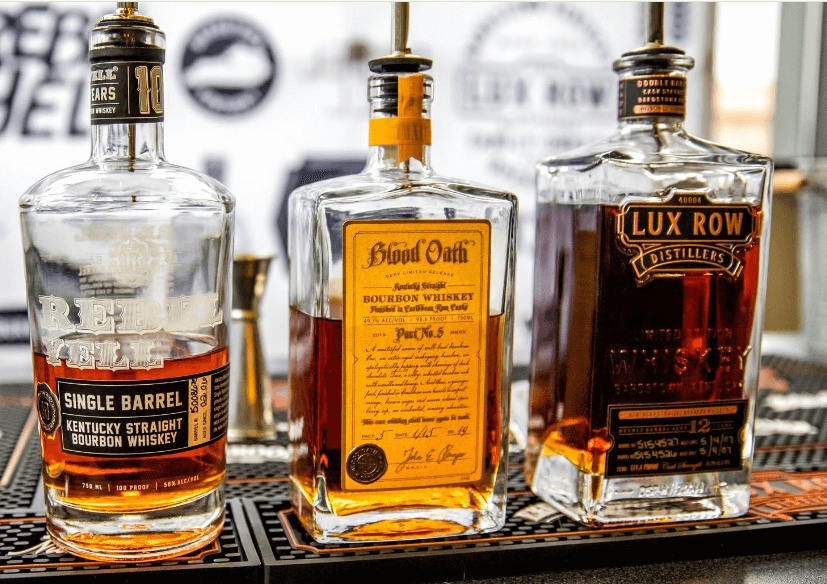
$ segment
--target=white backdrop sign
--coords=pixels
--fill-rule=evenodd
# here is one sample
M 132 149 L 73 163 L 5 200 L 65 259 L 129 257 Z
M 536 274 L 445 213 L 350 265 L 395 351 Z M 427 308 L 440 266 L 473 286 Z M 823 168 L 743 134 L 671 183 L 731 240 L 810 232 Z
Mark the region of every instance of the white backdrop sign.
M 368 148 L 367 60 L 389 52 L 390 3 L 151 2 L 139 5 L 167 34 L 167 58 L 165 67 L 166 153 L 170 161 L 210 173 L 224 182 L 238 198 L 236 251 L 275 254 L 262 310 L 264 344 L 272 373 L 285 373 L 287 354 L 287 296 L 286 255 L 279 219 L 289 182 L 322 162 L 362 161 Z M 610 63 L 624 52 L 642 44 L 641 3 L 416 3 L 412 4 L 410 45 L 414 52 L 434 59 L 433 160 L 436 171 L 516 192 L 521 205 L 515 362 L 528 363 L 533 275 L 534 208 L 533 173 L 537 160 L 603 137 L 615 127 L 617 80 Z M 1 4 L 0 12 L 0 153 L 3 188 L 0 197 L 0 343 L 3 334 L 2 315 L 25 309 L 25 291 L 17 209 L 18 196 L 42 175 L 85 160 L 89 151 L 87 37 L 90 28 L 114 3 Z M 689 130 L 700 126 L 704 82 L 708 5 L 670 2 L 667 6 L 667 41 L 682 47 L 699 62 L 690 78 Z

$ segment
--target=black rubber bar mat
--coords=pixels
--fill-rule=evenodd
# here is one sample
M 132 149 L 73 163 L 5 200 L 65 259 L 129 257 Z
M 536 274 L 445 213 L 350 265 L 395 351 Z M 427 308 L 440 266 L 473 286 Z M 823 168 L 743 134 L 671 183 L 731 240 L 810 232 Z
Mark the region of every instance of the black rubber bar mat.
M 556 513 L 530 492 L 523 478 L 521 453 L 512 454 L 509 472 L 508 518 L 504 529 L 492 534 L 389 544 L 318 544 L 306 535 L 286 499 L 286 487 L 269 497 L 245 501 L 248 518 L 261 552 L 265 583 L 287 583 L 310 579 L 354 577 L 399 582 L 419 582 L 475 579 L 605 565 L 678 560 L 820 548 L 827 525 L 827 466 L 824 457 L 827 447 L 827 367 L 768 356 L 762 369 L 759 396 L 755 465 L 753 471 L 751 509 L 747 516 L 731 519 L 627 528 L 588 529 Z
M 289 496 L 287 479 L 288 467 L 286 461 L 289 455 L 288 448 L 289 442 L 286 431 L 287 421 L 287 414 L 284 410 L 275 412 L 275 420 L 278 428 L 285 431 L 279 431 L 275 439 L 260 443 L 234 444 L 228 446 L 228 460 L 226 480 L 227 497 L 250 498 L 264 497 L 275 500 L 288 500 Z M 242 462 L 250 458 L 253 462 Z
M 491 534 L 388 544 L 318 544 L 307 536 L 287 502 L 268 500 L 245 500 L 247 515 L 260 549 L 266 582 L 298 582 L 305 579 L 361 577 L 366 573 L 378 579 L 391 579 L 395 582 L 420 582 L 474 579 L 576 568 L 632 563 L 670 561 L 821 548 L 827 524 L 827 472 L 757 471 L 753 473 L 753 495 L 749 515 L 735 519 L 627 528 L 589 529 L 557 514 L 528 491 L 522 478 L 522 468 L 518 464 L 510 472 L 507 521 L 503 529 Z
M 33 389 L 27 386 L 0 386 L 0 512 L 8 510 L 42 510 L 42 497 L 36 497 L 41 473 L 40 449 L 37 417 L 33 409 Z
M 260 581 L 260 563 L 239 501 L 231 500 L 228 504 L 224 527 L 217 540 L 203 548 L 174 559 L 142 563 L 127 563 L 109 564 L 79 558 L 57 548 L 48 539 L 43 515 L 34 513 L 0 514 L 0 579 L 4 582 L 31 582 L 32 578 L 43 579 L 57 579 L 61 582 L 140 583 L 168 582 L 175 578 L 188 583 L 255 583 Z
M 770 356 L 764 358 L 759 383 L 760 390 L 756 414 L 757 426 L 756 448 L 753 468 L 762 470 L 777 469 L 803 471 L 814 471 L 827 469 L 827 372 L 827 366 Z M 766 434 L 759 435 L 763 428 Z
M 167 562 L 111 566 L 34 548 L 43 545 L 42 494 L 39 490 L 40 461 L 36 419 L 31 416 L 30 388 L 0 385 L 0 581 L 52 576 L 119 582 L 130 569 L 130 581 L 148 581 L 156 570 L 185 570 L 188 581 L 202 582 L 225 581 L 293 582 L 310 578 L 356 578 L 400 582 L 450 581 L 595 566 L 727 556 L 823 547 L 827 509 L 827 367 L 775 357 L 766 357 L 761 374 L 756 427 L 756 449 L 750 514 L 737 519 L 601 530 L 586 529 L 551 511 L 528 491 L 523 478 L 521 453 L 514 453 L 510 460 L 508 518 L 503 530 L 492 534 L 387 545 L 379 544 L 320 545 L 312 541 L 301 529 L 288 503 L 287 465 L 279 460 L 228 464 L 227 493 L 232 500 L 227 525 L 216 549 Z M 274 442 L 259 446 L 270 456 L 287 447 L 286 436 L 280 435 Z

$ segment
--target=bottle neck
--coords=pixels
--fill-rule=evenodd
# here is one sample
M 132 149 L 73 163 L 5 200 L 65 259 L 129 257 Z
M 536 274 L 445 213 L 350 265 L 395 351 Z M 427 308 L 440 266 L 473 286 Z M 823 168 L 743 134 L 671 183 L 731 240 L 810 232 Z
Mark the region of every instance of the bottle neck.
M 428 174 L 432 172 L 430 154 L 431 135 L 430 108 L 433 92 L 433 81 L 427 74 L 381 74 L 372 76 L 369 81 L 370 119 L 370 148 L 366 172 L 401 172 L 407 174 Z
M 680 132 L 684 131 L 685 118 L 678 118 L 650 116 L 634 119 L 619 120 L 618 125 L 621 132 L 650 131 L 655 128 L 661 131 Z
M 366 172 L 402 172 L 408 174 L 428 174 L 432 172 L 430 157 L 430 146 L 423 146 L 416 148 L 414 156 L 409 156 L 411 150 L 404 150 L 400 156 L 400 146 L 370 146 L 368 155 Z
M 137 60 L 143 53 L 121 55 L 117 60 L 98 59 L 91 64 L 91 97 L 90 108 L 92 127 L 92 161 L 97 164 L 123 164 L 130 170 L 157 164 L 164 160 L 163 143 L 164 100 L 163 59 L 155 55 L 155 60 Z
M 136 168 L 154 165 L 164 161 L 163 138 L 163 122 L 144 122 L 146 123 L 114 124 L 98 124 L 92 126 L 92 161 L 97 164 L 122 164 Z

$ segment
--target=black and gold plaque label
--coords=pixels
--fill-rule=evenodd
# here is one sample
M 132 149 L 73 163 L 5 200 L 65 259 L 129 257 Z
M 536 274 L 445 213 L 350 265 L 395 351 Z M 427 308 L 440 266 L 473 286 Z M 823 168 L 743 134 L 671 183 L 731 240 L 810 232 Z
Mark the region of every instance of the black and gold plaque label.
M 161 63 L 154 61 L 113 61 L 93 63 L 91 67 L 91 124 L 142 123 L 163 121 L 164 115 L 163 84 L 163 69 Z
M 149 456 L 189 450 L 214 442 L 226 434 L 228 417 L 229 364 L 218 369 L 185 377 L 140 381 L 109 382 L 56 378 L 57 394 L 61 412 L 62 452 L 81 455 L 126 457 L 133 456 Z
M 747 400 L 729 400 L 731 401 L 623 406 L 609 406 L 608 414 L 609 434 L 613 445 L 607 454 L 606 473 L 608 478 L 650 476 L 738 470 L 742 469 L 744 431 L 746 422 Z
M 684 118 L 686 114 L 686 78 L 681 76 L 659 75 L 652 75 L 621 79 L 619 86 L 618 115 L 619 120 L 649 117 L 667 117 Z
M 621 249 L 633 257 L 630 261 L 638 283 L 642 284 L 656 277 L 722 273 L 733 279 L 740 277 L 743 266 L 743 251 L 753 246 L 760 230 L 760 208 L 745 204 L 713 203 L 704 192 L 676 191 L 663 202 L 630 202 L 621 207 L 616 224 L 616 230 Z

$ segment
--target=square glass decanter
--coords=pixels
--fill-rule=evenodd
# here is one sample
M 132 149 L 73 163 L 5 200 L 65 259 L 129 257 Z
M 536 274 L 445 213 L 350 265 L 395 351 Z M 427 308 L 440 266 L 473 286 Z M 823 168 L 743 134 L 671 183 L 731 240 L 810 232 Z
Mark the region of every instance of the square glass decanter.
M 627 53 L 614 64 L 620 76 L 619 129 L 605 141 L 543 161 L 537 169 L 538 215 L 528 449 L 526 453 L 526 478 L 534 492 L 573 519 L 591 525 L 707 519 L 745 514 L 749 503 L 749 474 L 753 451 L 754 401 L 758 374 L 769 237 L 772 160 L 721 146 L 690 136 L 684 129 L 686 74 L 694 62 L 677 48 L 662 46 L 662 11 L 660 31 L 643 49 Z
M 290 476 L 293 508 L 311 536 L 320 542 L 413 539 L 484 532 L 499 529 L 505 520 L 509 394 L 511 380 L 516 196 L 434 173 L 430 161 L 430 106 L 434 81 L 420 72 L 430 67 L 430 61 L 410 54 L 403 41 L 393 55 L 370 62 L 374 74 L 369 81 L 371 145 L 367 167 L 361 174 L 311 184 L 292 193 L 289 203 L 290 322 Z M 405 6 L 396 5 L 397 24 Z

